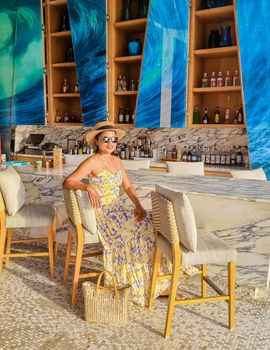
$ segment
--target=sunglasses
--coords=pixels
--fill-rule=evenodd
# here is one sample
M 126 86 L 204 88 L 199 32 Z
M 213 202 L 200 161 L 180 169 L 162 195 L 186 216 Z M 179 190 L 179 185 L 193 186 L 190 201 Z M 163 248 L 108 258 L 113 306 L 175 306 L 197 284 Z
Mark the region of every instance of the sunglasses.
M 112 137 L 104 136 L 102 139 L 103 142 L 106 143 L 108 143 L 111 139 L 112 143 L 117 143 L 118 141 L 118 137 L 114 136 Z

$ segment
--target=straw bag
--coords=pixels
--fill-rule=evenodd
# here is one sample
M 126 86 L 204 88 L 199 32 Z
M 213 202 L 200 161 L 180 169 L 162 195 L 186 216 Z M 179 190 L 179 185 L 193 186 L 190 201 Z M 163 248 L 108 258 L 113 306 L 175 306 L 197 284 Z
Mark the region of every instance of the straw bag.
M 85 308 L 85 318 L 87 322 L 94 323 L 101 323 L 111 325 L 124 324 L 128 321 L 129 317 L 129 299 L 130 285 L 125 285 L 121 287 L 117 287 L 115 279 L 113 275 L 109 271 L 105 270 L 98 277 L 97 285 L 89 281 L 83 283 L 83 289 Z M 113 281 L 114 287 L 110 288 L 111 287 L 105 288 L 100 286 L 101 278 L 105 273 L 110 275 Z

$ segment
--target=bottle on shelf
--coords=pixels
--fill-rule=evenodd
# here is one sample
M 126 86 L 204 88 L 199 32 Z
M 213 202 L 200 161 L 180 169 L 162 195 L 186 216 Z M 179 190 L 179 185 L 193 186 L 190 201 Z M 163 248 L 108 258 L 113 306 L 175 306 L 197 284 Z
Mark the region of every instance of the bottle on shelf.
M 205 156 L 205 163 L 207 164 L 211 164 L 211 157 L 210 148 L 208 147 L 206 147 Z
M 210 118 L 209 120 L 208 111 L 206 107 L 204 113 L 202 120 L 202 123 L 205 124 L 209 124 Z
M 209 83 L 207 74 L 208 73 L 204 72 L 202 80 L 202 82 L 201 86 L 204 87 L 209 87 Z
M 236 152 L 236 164 L 237 166 L 241 166 L 243 163 L 243 155 L 241 151 L 241 146 L 239 146 Z
M 122 91 L 127 91 L 127 80 L 125 75 L 123 75 L 122 84 Z
M 136 91 L 136 84 L 134 80 L 132 79 L 130 83 L 129 90 L 132 91 Z
M 204 163 L 206 163 L 206 159 L 205 148 L 203 147 L 201 147 L 200 156 L 200 161 Z
M 59 123 L 62 122 L 62 118 L 60 114 L 60 111 L 58 110 L 56 110 L 55 122 Z
M 69 24 L 68 16 L 64 15 L 61 18 L 61 22 L 60 31 L 68 31 L 70 29 Z
M 197 162 L 198 160 L 198 154 L 196 149 L 194 145 L 191 151 L 191 162 Z
M 239 86 L 240 84 L 240 80 L 238 70 L 237 71 L 236 69 L 233 77 L 233 81 L 232 85 L 235 86 Z
M 77 117 L 75 111 L 72 111 L 71 114 L 71 121 L 72 123 L 76 123 L 77 121 Z
M 212 29 L 209 36 L 208 41 L 208 48 L 216 48 L 220 46 L 220 39 L 219 30 L 217 29 Z
M 172 158 L 173 160 L 177 160 L 177 149 L 175 143 L 174 146 L 172 148 Z
M 185 162 L 187 161 L 187 153 L 186 146 L 184 146 L 184 150 L 182 156 L 182 161 Z
M 196 105 L 194 106 L 193 117 L 193 124 L 199 124 L 200 122 L 200 115 L 198 105 Z
M 239 124 L 243 124 L 243 110 L 242 105 L 241 103 L 238 111 L 238 122 Z
M 227 107 L 225 110 L 224 121 L 225 124 L 230 124 L 230 108 Z
M 130 159 L 134 159 L 135 157 L 135 150 L 136 150 L 135 146 L 135 142 L 133 142 L 133 144 L 130 150 Z
M 220 163 L 221 165 L 225 165 L 226 163 L 226 153 L 225 148 L 224 146 L 221 150 L 220 155 Z
M 243 152 L 243 164 L 246 169 L 249 169 L 250 165 L 249 167 L 249 157 L 248 150 L 248 146 L 245 146 Z
M 131 0 L 125 0 L 125 2 L 123 8 L 122 17 L 122 21 L 126 21 L 131 20 Z
M 219 124 L 220 122 L 220 114 L 219 107 L 217 107 L 215 108 L 214 117 L 214 122 L 215 124 Z
M 235 115 L 233 120 L 233 124 L 238 124 L 239 122 L 238 123 L 238 118 L 239 110 L 237 109 L 236 108 Z
M 119 75 L 117 81 L 117 91 L 122 91 L 123 82 L 122 77 L 123 76 Z
M 217 81 L 216 85 L 218 86 L 216 87 L 220 87 L 224 86 L 224 82 L 222 73 L 220 70 L 218 73 Z
M 133 112 L 132 111 L 130 123 L 133 124 L 134 124 L 135 118 L 135 108 L 132 108 Z
M 74 62 L 74 54 L 73 47 L 71 46 L 69 46 L 66 51 L 66 61 L 69 62 Z
M 69 118 L 68 112 L 65 112 L 64 115 L 63 121 L 66 123 L 68 123 L 70 121 Z
M 118 122 L 119 124 L 123 124 L 124 122 L 124 117 L 123 106 L 120 106 L 118 117 Z
M 75 93 L 79 93 L 79 88 L 78 81 L 76 81 L 74 87 L 74 91 Z
M 193 161 L 192 160 L 192 155 L 191 146 L 189 146 L 188 149 L 187 153 L 187 157 L 186 161 L 189 162 Z
M 64 79 L 62 89 L 63 93 L 67 93 L 69 88 L 69 86 L 67 80 L 68 79 Z
M 226 74 L 225 81 L 225 86 L 232 86 L 232 80 L 229 69 Z
M 211 78 L 210 81 L 210 87 L 216 87 L 217 85 L 217 79 L 215 73 L 216 72 L 212 72 Z
M 166 147 L 166 158 L 168 159 L 172 159 L 172 151 L 171 138 L 169 138 L 169 142 L 167 146 Z
M 125 118 L 125 123 L 128 124 L 130 123 L 130 116 L 129 107 L 126 107 Z
M 227 165 L 231 165 L 231 153 L 227 148 L 225 151 L 225 164 Z
M 236 165 L 236 146 L 233 146 L 233 149 L 231 150 L 230 159 L 230 164 L 232 165 Z
M 229 25 L 223 25 L 221 28 L 220 43 L 220 47 L 223 47 L 232 46 L 232 42 L 230 30 L 231 30 L 231 26 Z
M 215 163 L 216 165 L 220 165 L 221 163 L 221 154 L 217 147 L 215 149 Z
M 216 160 L 215 147 L 211 147 L 210 150 L 210 163 L 211 165 L 215 165 Z

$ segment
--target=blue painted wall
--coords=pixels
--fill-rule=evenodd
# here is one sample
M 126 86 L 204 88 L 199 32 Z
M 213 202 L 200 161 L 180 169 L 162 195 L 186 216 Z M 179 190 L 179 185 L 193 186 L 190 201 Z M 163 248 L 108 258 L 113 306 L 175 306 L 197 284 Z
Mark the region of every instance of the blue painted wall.
M 106 0 L 68 0 L 68 6 L 74 53 L 75 57 L 82 109 L 83 113 L 83 121 L 85 126 L 92 126 L 101 121 L 106 120 Z
M 148 24 L 142 69 L 136 117 L 136 127 L 149 127 L 153 128 L 160 127 L 185 127 L 186 92 L 187 59 L 188 45 L 188 20 L 189 14 L 188 0 L 151 0 L 150 4 Z
M 0 5 L 0 77 L 0 125 L 5 127 L 11 124 L 28 125 L 42 125 L 45 123 L 44 100 L 43 75 L 42 50 L 42 31 L 41 18 L 40 1 L 36 0 L 1 0 Z
M 255 1 L 237 0 L 237 8 L 238 30 L 239 35 L 242 73 L 246 118 L 250 153 L 251 169 L 263 167 L 267 174 L 268 179 L 270 179 L 270 57 L 269 53 L 270 47 L 269 24 L 270 0 L 259 0 Z

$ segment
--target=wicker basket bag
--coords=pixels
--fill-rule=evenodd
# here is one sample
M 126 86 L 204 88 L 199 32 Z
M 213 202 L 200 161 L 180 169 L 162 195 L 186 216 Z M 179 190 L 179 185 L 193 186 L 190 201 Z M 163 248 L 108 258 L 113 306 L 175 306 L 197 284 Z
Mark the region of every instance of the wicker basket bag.
M 85 318 L 87 322 L 94 323 L 101 323 L 111 325 L 119 325 L 124 324 L 128 321 L 129 317 L 129 303 L 130 285 L 126 285 L 119 287 L 117 287 L 116 281 L 113 275 L 109 271 L 105 270 L 98 277 L 97 285 L 89 281 L 83 283 L 84 304 L 85 310 Z M 113 281 L 114 288 L 107 287 L 105 288 L 100 285 L 102 276 L 106 273 L 110 275 Z

